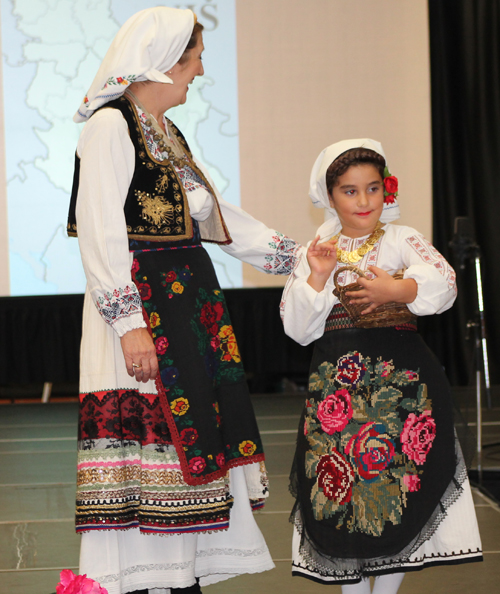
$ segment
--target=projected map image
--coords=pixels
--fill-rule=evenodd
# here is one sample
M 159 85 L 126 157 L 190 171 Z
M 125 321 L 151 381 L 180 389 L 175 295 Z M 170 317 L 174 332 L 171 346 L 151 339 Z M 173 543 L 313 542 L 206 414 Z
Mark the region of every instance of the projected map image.
M 171 110 L 167 114 L 184 133 L 194 154 L 203 162 L 225 199 L 239 205 L 239 168 L 235 12 L 234 0 L 150 3 L 143 0 L 1 0 L 1 40 L 2 46 L 10 275 L 11 295 L 61 294 L 84 292 L 85 281 L 76 239 L 66 237 L 66 222 L 73 175 L 75 148 L 83 125 L 73 123 L 72 117 L 91 83 L 114 35 L 129 16 L 146 7 L 159 5 L 193 8 L 205 27 L 204 40 L 206 49 L 204 56 L 205 75 L 190 86 L 187 104 Z M 208 246 L 220 281 L 223 287 L 241 286 L 241 264 L 213 246 Z

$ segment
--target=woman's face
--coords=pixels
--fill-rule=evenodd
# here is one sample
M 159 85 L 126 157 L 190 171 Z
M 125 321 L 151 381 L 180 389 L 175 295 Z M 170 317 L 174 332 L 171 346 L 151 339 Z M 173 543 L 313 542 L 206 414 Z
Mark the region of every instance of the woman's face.
M 172 79 L 173 83 L 171 89 L 173 93 L 172 99 L 177 102 L 172 106 L 183 104 L 186 102 L 188 87 L 193 81 L 196 76 L 202 76 L 204 72 L 202 61 L 202 54 L 204 50 L 202 35 L 200 33 L 197 44 L 193 49 L 189 50 L 187 60 L 182 63 L 177 63 L 166 75 Z
M 374 229 L 382 213 L 384 202 L 384 186 L 379 172 L 375 166 L 370 164 L 352 165 L 343 175 L 339 177 L 330 197 L 330 204 L 336 211 L 342 225 L 342 233 L 353 238 L 362 237 L 371 233 Z

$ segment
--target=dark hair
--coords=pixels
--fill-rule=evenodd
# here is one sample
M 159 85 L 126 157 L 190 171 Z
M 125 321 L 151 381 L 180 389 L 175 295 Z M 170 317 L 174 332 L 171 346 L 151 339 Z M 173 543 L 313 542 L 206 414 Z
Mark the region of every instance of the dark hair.
M 197 44 L 204 28 L 202 24 L 197 22 L 194 26 L 193 31 L 184 51 L 178 62 L 181 64 L 185 63 L 189 58 L 189 54 L 190 50 L 194 48 Z
M 377 169 L 382 179 L 384 178 L 384 171 L 386 163 L 384 157 L 378 153 L 370 149 L 360 147 L 351 149 L 338 156 L 329 166 L 326 173 L 326 185 L 329 196 L 332 196 L 332 191 L 338 180 L 352 165 L 371 164 Z

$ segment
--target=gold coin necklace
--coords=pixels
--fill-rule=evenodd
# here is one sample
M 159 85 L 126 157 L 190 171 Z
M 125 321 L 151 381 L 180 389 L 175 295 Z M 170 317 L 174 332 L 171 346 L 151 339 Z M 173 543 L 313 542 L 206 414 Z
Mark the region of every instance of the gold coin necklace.
M 369 252 L 374 248 L 376 244 L 385 232 L 382 228 L 382 223 L 378 221 L 373 232 L 363 244 L 353 251 L 346 251 L 337 246 L 337 261 L 347 264 L 353 264 L 358 262 Z M 332 238 L 338 240 L 341 234 L 340 232 Z

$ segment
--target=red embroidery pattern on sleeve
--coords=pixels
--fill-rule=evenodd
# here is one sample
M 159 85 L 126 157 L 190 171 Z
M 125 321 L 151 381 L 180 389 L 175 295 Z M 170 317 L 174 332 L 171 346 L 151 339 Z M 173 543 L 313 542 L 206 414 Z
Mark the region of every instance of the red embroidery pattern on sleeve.
M 277 275 L 289 275 L 295 268 L 297 264 L 297 252 L 300 247 L 299 243 L 277 231 L 268 245 L 274 251 L 265 255 L 266 264 L 264 266 L 265 272 Z
M 406 239 L 407 243 L 414 249 L 424 263 L 434 266 L 447 281 L 449 287 L 456 292 L 456 275 L 454 270 L 436 248 L 422 236 L 412 235 Z

